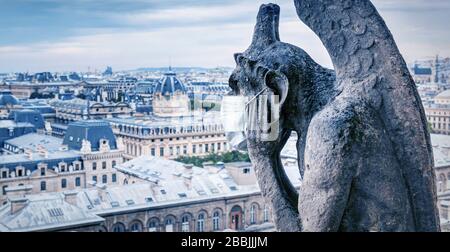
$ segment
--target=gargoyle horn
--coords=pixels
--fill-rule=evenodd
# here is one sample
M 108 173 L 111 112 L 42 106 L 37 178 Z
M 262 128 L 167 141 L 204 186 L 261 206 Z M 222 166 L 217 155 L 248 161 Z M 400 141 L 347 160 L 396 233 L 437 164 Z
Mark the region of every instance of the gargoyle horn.
M 252 43 L 250 48 L 264 48 L 280 40 L 279 33 L 279 26 L 280 6 L 273 4 L 263 4 L 260 8 L 257 18 L 257 22 L 255 28 Z

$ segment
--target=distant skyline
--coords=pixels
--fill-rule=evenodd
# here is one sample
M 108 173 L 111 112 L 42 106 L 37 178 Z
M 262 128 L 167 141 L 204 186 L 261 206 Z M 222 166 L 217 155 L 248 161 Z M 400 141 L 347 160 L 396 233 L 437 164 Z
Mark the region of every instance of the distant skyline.
M 74 71 L 103 70 L 108 66 L 112 66 L 114 70 L 128 70 L 147 67 L 186 66 L 199 67 L 234 66 L 233 53 L 245 50 L 250 43 L 256 16 L 260 4 L 269 2 L 258 0 L 80 0 L 0 0 L 0 72 Z M 410 62 L 416 59 L 430 58 L 436 55 L 450 56 L 450 14 L 450 0 L 372 0 L 390 28 L 405 59 Z M 331 68 L 331 62 L 328 55 L 317 36 L 298 19 L 292 0 L 272 0 L 281 6 L 280 36 L 283 41 L 299 46 L 309 53 L 317 62 Z

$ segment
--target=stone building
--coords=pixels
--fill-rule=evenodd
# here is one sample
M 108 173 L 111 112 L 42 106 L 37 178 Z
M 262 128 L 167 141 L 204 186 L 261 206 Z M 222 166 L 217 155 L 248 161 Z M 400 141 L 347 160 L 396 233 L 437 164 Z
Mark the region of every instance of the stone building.
M 21 107 L 20 103 L 19 105 L 19 100 L 13 95 L 11 91 L 7 90 L 4 90 L 0 91 L 0 118 L 3 117 L 3 118 L 8 116 L 11 111 L 11 110 L 16 109 Z
M 438 197 L 438 205 L 440 216 L 441 222 L 441 226 L 444 231 L 450 231 L 450 218 L 449 214 L 450 200 L 450 136 L 444 135 L 432 134 L 431 137 L 433 148 L 434 159 L 435 171 L 437 182 L 436 182 Z
M 271 210 L 261 196 L 251 164 L 240 164 L 200 168 L 157 157 L 144 156 L 117 166 L 123 185 L 108 185 L 98 184 L 94 187 L 73 192 L 26 196 L 20 189 L 11 195 L 7 204 L 0 208 L 0 231 L 83 231 L 106 232 L 193 232 L 228 231 L 232 230 L 245 231 L 273 230 Z M 288 172 L 289 175 L 296 174 L 291 179 L 295 186 L 299 186 L 298 179 L 298 166 L 287 166 L 287 170 L 297 170 L 297 172 Z M 239 177 L 245 176 L 245 179 L 236 180 L 229 169 L 236 169 L 236 165 L 242 173 Z M 42 210 L 33 211 L 38 205 Z M 244 167 L 251 169 L 244 171 Z
M 172 159 L 181 156 L 203 156 L 212 153 L 220 153 L 228 151 L 229 149 L 221 121 L 218 114 L 214 112 L 204 113 L 200 113 L 189 116 L 181 117 L 163 117 L 149 116 L 145 117 L 115 118 L 107 119 L 111 126 L 116 137 L 123 139 L 125 150 L 124 157 L 128 160 L 144 155 L 163 157 Z
M 422 67 L 417 64 L 414 64 L 414 67 L 411 68 L 411 74 L 416 84 L 422 84 L 429 83 L 433 81 L 433 72 L 431 67 Z
M 5 141 L 3 148 L 4 155 L 0 155 L 0 186 L 2 190 L 0 200 L 2 204 L 6 203 L 6 196 L 9 190 L 13 192 L 19 190 L 24 186 L 29 187 L 26 193 L 31 194 L 46 192 L 57 192 L 92 187 L 98 182 L 110 185 L 119 184 L 118 175 L 114 167 L 123 162 L 123 147 L 120 140 L 116 140 L 108 124 L 100 121 L 84 121 L 70 124 L 64 139 L 34 133 L 25 135 Z
M 189 105 L 190 107 L 189 99 L 185 85 L 177 78 L 175 73 L 170 69 L 159 81 L 156 86 L 154 91 L 152 103 L 153 107 L 153 111 L 154 115 L 161 117 L 172 117 L 185 116 L 189 115 Z
M 85 120 L 95 120 L 115 117 L 123 115 L 132 115 L 132 109 L 129 104 L 124 103 L 120 102 L 119 103 L 105 102 L 97 102 L 86 100 L 76 98 L 71 100 L 58 100 L 56 99 L 51 101 L 50 104 L 56 111 L 56 116 L 55 122 L 62 124 L 67 124 L 74 121 Z
M 450 135 L 450 89 L 441 93 L 434 97 L 433 102 L 429 104 L 425 103 L 424 105 L 427 118 L 434 133 Z

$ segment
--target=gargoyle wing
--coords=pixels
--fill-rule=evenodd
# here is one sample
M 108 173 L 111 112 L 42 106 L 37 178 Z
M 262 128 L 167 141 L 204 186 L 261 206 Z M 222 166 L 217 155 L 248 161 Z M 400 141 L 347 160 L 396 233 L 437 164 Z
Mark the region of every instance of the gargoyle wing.
M 369 0 L 294 0 L 297 12 L 301 20 L 317 34 L 325 46 L 333 62 L 337 77 L 336 87 L 342 91 L 341 96 L 353 97 L 358 96 L 377 111 L 392 144 L 408 189 L 409 199 L 412 205 L 413 217 L 417 231 L 439 231 L 439 218 L 436 206 L 436 196 L 435 179 L 432 149 L 424 110 L 413 80 L 391 34 L 382 18 Z

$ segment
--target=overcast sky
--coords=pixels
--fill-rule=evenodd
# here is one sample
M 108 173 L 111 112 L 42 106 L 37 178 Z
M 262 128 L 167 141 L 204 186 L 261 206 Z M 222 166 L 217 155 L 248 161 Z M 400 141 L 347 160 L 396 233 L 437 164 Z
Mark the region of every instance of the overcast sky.
M 256 15 L 260 4 L 268 2 L 259 0 L 0 0 L 0 72 L 25 71 L 86 71 L 88 68 L 102 70 L 109 64 L 116 70 L 127 70 L 142 67 L 157 67 L 166 66 L 171 62 L 173 66 L 198 66 L 203 67 L 234 66 L 232 54 L 247 49 L 250 42 Z M 432 57 L 438 53 L 444 56 L 450 56 L 450 0 L 372 0 L 385 19 L 407 61 Z M 292 0 L 271 0 L 281 6 L 281 24 L 280 31 L 282 40 L 302 47 L 318 62 L 330 68 L 331 62 L 319 39 L 297 18 Z

